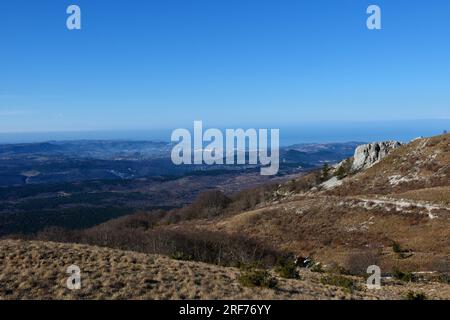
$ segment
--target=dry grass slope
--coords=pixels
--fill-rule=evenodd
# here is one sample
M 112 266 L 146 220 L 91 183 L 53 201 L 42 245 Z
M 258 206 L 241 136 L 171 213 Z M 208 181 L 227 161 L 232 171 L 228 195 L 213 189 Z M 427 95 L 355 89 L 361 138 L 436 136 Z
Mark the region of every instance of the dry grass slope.
M 336 195 L 386 194 L 395 193 L 399 193 L 412 190 L 436 187 L 449 186 L 450 180 L 450 134 L 446 134 L 429 138 L 418 139 L 395 150 L 387 157 L 372 167 L 344 182 L 344 184 L 331 192 Z M 447 193 L 447 198 L 450 197 Z
M 435 299 L 450 298 L 449 286 L 441 284 L 426 285 L 410 284 L 397 285 L 393 283 L 387 284 L 380 290 L 371 291 L 363 287 L 361 279 L 352 278 L 360 288 L 353 293 L 342 287 L 324 284 L 321 274 L 305 271 L 301 272 L 301 280 L 278 279 L 277 289 L 250 288 L 242 287 L 238 281 L 240 270 L 233 268 L 226 268 L 200 263 L 176 261 L 162 256 L 141 254 L 130 252 L 82 245 L 4 240 L 0 242 L 0 299 L 403 299 L 409 291 L 413 290 L 427 293 L 428 297 Z M 72 264 L 78 265 L 82 271 L 82 289 L 73 292 L 66 288 L 66 268 Z
M 293 185 L 285 184 L 273 189 L 247 194 L 231 205 L 238 206 L 224 215 L 219 209 L 200 214 L 195 206 L 181 211 L 191 219 L 169 219 L 143 227 L 158 235 L 174 232 L 197 234 L 222 234 L 222 240 L 242 236 L 279 250 L 303 256 L 310 256 L 328 267 L 345 268 L 353 274 L 362 274 L 370 264 L 378 264 L 384 273 L 399 270 L 407 272 L 450 272 L 450 134 L 430 138 L 420 139 L 403 146 L 369 169 L 344 179 L 342 185 L 330 191 L 311 190 L 315 174 L 305 175 Z M 0 298 L 9 299 L 256 299 L 402 299 L 408 291 L 423 292 L 432 299 L 450 299 L 450 281 L 407 283 L 388 281 L 380 291 L 369 291 L 364 288 L 362 278 L 350 278 L 357 283 L 359 289 L 352 292 L 331 283 L 342 282 L 302 269 L 299 280 L 278 279 L 277 289 L 250 288 L 242 286 L 238 281 L 240 269 L 193 262 L 179 261 L 161 256 L 75 244 L 63 244 L 48 242 L 32 242 L 5 240 L 0 242 Z M 100 238 L 108 236 L 104 229 L 116 225 L 114 235 L 119 230 L 128 236 L 125 248 L 130 248 L 136 238 L 138 228 L 130 228 L 123 219 L 111 222 L 89 231 Z M 66 288 L 66 267 L 74 263 L 82 269 L 83 289 L 73 292 Z M 147 239 L 147 231 L 142 231 L 142 240 Z M 273 195 L 267 199 L 267 192 Z
M 181 223 L 177 225 L 177 229 L 219 231 L 234 234 L 243 234 L 269 244 L 278 249 L 289 251 L 301 256 L 311 256 L 320 261 L 331 264 L 335 263 L 350 269 L 357 259 L 364 260 L 364 256 L 373 256 L 372 262 L 380 265 L 383 271 L 388 272 L 398 269 L 413 271 L 450 271 L 450 134 L 429 138 L 416 140 L 396 150 L 386 158 L 367 170 L 344 179 L 344 184 L 330 191 L 292 191 L 289 184 L 281 185 L 278 193 L 284 195 L 256 210 L 247 211 L 228 217 L 220 217 L 216 219 Z M 392 249 L 392 242 L 399 242 L 408 252 L 400 257 Z M 300 186 L 306 177 L 302 177 L 297 182 Z

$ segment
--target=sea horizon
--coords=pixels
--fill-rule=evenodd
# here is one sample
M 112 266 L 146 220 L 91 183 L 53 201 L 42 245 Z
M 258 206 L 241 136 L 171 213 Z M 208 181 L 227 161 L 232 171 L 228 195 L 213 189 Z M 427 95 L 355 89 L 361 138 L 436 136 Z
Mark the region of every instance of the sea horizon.
M 329 122 L 300 124 L 296 127 L 291 125 L 282 127 L 270 126 L 251 127 L 242 125 L 232 127 L 245 129 L 252 128 L 275 128 L 280 129 L 280 146 L 286 146 L 304 143 L 332 143 L 355 142 L 368 142 L 392 140 L 407 142 L 418 137 L 434 136 L 450 130 L 450 119 L 438 119 L 436 120 L 414 120 L 392 121 L 354 122 Z M 170 142 L 170 136 L 173 129 L 117 129 L 115 130 L 95 130 L 32 132 L 0 132 L 0 144 L 39 143 L 53 141 L 96 140 L 115 140 L 138 141 Z M 190 130 L 189 126 L 185 127 Z

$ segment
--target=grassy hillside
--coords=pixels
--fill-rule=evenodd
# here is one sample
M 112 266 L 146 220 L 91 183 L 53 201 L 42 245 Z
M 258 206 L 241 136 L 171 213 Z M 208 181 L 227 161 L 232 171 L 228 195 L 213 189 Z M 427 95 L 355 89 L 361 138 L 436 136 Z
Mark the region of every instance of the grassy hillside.
M 381 290 L 369 290 L 364 287 L 362 278 L 329 276 L 308 271 L 302 271 L 299 279 L 285 279 L 273 276 L 277 284 L 271 288 L 247 287 L 241 277 L 243 271 L 235 268 L 228 268 L 193 262 L 178 261 L 157 255 L 148 255 L 131 252 L 74 244 L 61 244 L 49 242 L 0 241 L 0 299 L 405 299 L 409 292 L 425 293 L 429 299 L 450 299 L 450 286 L 438 283 L 432 284 L 400 284 L 391 281 L 385 284 Z M 67 267 L 74 264 L 81 268 L 81 289 L 74 291 L 67 289 L 66 280 L 68 276 L 65 272 Z
M 86 263 L 97 279 L 79 298 L 277 298 L 327 299 L 332 298 L 402 298 L 408 290 L 424 290 L 433 298 L 448 297 L 450 278 L 450 134 L 416 140 L 399 148 L 366 171 L 340 173 L 341 184 L 327 190 L 322 187 L 323 173 L 316 171 L 281 184 L 274 184 L 243 191 L 229 197 L 216 190 L 200 195 L 194 203 L 181 209 L 136 214 L 110 221 L 86 230 L 69 231 L 60 229 L 48 229 L 30 238 L 48 241 L 85 243 L 92 246 L 54 244 L 49 242 L 2 242 L 2 254 L 3 264 L 1 280 L 17 289 L 22 286 L 26 274 L 44 265 L 50 270 L 74 263 Z M 278 279 L 277 289 L 246 288 L 239 279 L 243 271 L 234 267 L 267 269 L 270 274 L 294 261 L 295 256 L 312 258 L 324 273 L 318 273 L 300 268 L 300 280 Z M 380 266 L 383 275 L 393 278 L 382 291 L 373 292 L 361 289 L 366 268 L 374 264 Z M 52 282 L 53 290 L 28 293 L 36 286 L 28 284 L 18 297 L 32 296 L 74 298 L 73 293 L 68 293 Z M 159 278 L 154 282 L 149 280 L 156 289 L 135 292 L 127 283 L 134 283 L 136 288 L 141 288 L 144 274 L 139 273 L 152 265 L 152 261 L 158 261 L 152 272 Z M 132 267 L 138 274 L 131 276 L 126 261 L 132 258 L 142 261 Z M 104 278 L 115 271 L 114 280 L 123 279 L 120 284 L 109 285 L 112 279 Z M 22 260 L 35 263 L 32 267 L 16 268 L 15 265 L 23 265 Z M 134 251 L 128 252 L 99 248 L 95 246 Z M 53 271 L 49 279 L 54 280 L 58 271 Z M 78 257 L 78 261 L 70 262 L 71 257 Z M 12 297 L 16 291 L 8 289 Z M 10 257 L 8 252 L 18 252 Z M 338 291 L 329 287 L 341 287 Z
M 450 134 L 436 137 L 421 139 L 405 145 L 369 169 L 346 177 L 342 185 L 330 190 L 321 191 L 317 174 L 313 173 L 268 190 L 262 195 L 255 191 L 261 197 L 250 205 L 242 207 L 242 197 L 236 197 L 226 209 L 212 217 L 199 215 L 200 209 L 195 210 L 194 219 L 181 219 L 175 223 L 156 223 L 151 232 L 179 232 L 191 234 L 218 233 L 230 236 L 242 236 L 280 251 L 302 256 L 311 256 L 326 264 L 337 264 L 355 273 L 360 273 L 370 264 L 377 264 L 387 273 L 397 270 L 450 272 L 450 174 L 448 169 L 450 164 Z M 413 181 L 404 177 L 414 177 Z
M 323 190 L 313 186 L 314 174 L 302 177 L 295 181 L 280 185 L 266 201 L 249 210 L 199 221 L 184 221 L 177 224 L 158 226 L 162 229 L 187 230 L 194 232 L 220 232 L 232 235 L 239 234 L 272 246 L 280 250 L 302 256 L 312 256 L 316 259 L 328 264 L 337 264 L 354 272 L 361 272 L 368 264 L 378 264 L 385 273 L 397 270 L 420 271 L 450 271 L 450 146 L 450 134 L 430 138 L 419 139 L 396 150 L 386 158 L 365 171 L 350 175 L 343 179 L 343 184 L 331 190 Z
M 395 150 L 386 158 L 381 161 L 370 168 L 345 181 L 343 185 L 335 189 L 331 193 L 344 196 L 366 194 L 385 194 L 400 193 L 412 190 L 445 186 L 449 186 L 450 182 L 450 134 L 446 134 L 429 138 L 418 139 Z M 450 197 L 448 193 L 446 198 Z

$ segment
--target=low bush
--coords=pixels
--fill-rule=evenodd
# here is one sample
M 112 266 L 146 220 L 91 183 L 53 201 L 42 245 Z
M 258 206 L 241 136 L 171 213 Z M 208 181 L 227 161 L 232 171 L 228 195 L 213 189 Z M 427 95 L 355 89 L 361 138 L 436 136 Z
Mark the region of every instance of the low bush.
M 229 213 L 237 213 L 255 208 L 258 204 L 263 203 L 269 201 L 273 198 L 276 191 L 278 187 L 278 184 L 269 184 L 262 186 L 244 190 L 232 196 L 232 202 L 229 204 L 228 209 Z
M 392 244 L 392 248 L 395 254 L 396 253 L 399 259 L 404 259 L 408 258 L 412 256 L 412 254 L 408 254 L 409 252 L 409 250 L 404 249 L 401 247 L 399 243 L 394 241 Z
M 410 291 L 406 294 L 405 299 L 407 300 L 418 301 L 422 300 L 426 300 L 428 299 L 425 293 L 421 292 L 416 292 Z
M 416 279 L 413 273 L 408 271 L 394 270 L 392 276 L 397 279 L 404 282 L 414 282 Z
M 363 276 L 367 276 L 367 268 L 372 265 L 380 265 L 380 261 L 381 251 L 378 249 L 374 249 L 372 250 L 365 250 L 356 252 L 349 254 L 344 263 L 344 267 L 348 272 L 349 274 L 354 275 Z
M 400 245 L 399 243 L 394 241 L 392 244 L 392 246 L 393 252 L 399 254 L 403 252 L 403 250 Z
M 345 267 L 338 265 L 340 264 L 334 263 L 333 262 L 327 265 L 326 272 L 334 274 L 346 275 L 350 275 L 351 274 L 349 270 L 348 271 Z
M 448 273 L 440 273 L 437 279 L 438 282 L 446 284 L 450 284 L 450 274 Z
M 267 270 L 259 269 L 255 269 L 253 268 L 243 272 L 238 279 L 239 282 L 242 286 L 249 287 L 275 288 L 277 285 L 277 280 L 273 277 L 270 274 Z
M 192 260 L 192 256 L 186 255 L 185 253 L 177 251 L 170 255 L 171 258 L 175 260 L 183 260 L 188 261 Z
M 287 260 L 282 260 L 278 262 L 276 267 L 275 268 L 275 272 L 281 277 L 291 279 L 299 279 L 300 277 L 298 273 L 297 268 L 294 261 L 285 259 Z
M 325 285 L 329 285 L 341 287 L 350 292 L 353 292 L 354 290 L 358 290 L 358 288 L 357 284 L 353 280 L 343 276 L 337 275 L 329 275 L 322 277 L 320 280 L 321 283 Z
M 337 169 L 334 174 L 340 180 L 344 178 L 348 175 L 350 174 L 352 165 L 353 162 L 351 158 L 350 159 L 346 159 Z
M 315 263 L 312 263 L 311 268 L 310 266 L 310 271 L 319 273 L 323 273 L 326 271 L 323 268 L 322 264 L 319 262 Z
M 207 191 L 200 194 L 193 203 L 183 208 L 174 210 L 167 215 L 166 219 L 170 222 L 176 222 L 184 220 L 200 219 L 207 218 L 211 218 L 225 213 L 225 210 L 231 202 L 231 199 L 224 194 L 218 190 L 210 190 L 212 191 Z

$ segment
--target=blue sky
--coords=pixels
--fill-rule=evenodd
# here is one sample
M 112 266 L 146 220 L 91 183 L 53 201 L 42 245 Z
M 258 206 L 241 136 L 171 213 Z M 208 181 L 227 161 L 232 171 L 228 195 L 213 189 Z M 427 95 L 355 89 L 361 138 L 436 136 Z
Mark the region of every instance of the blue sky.
M 193 120 L 202 120 L 208 126 L 252 126 L 279 127 L 328 122 L 388 120 L 450 119 L 450 2 L 446 0 L 371 0 L 291 0 L 170 0 L 136 1 L 76 0 L 0 1 L 0 132 L 167 129 L 192 125 Z M 369 31 L 366 27 L 366 9 L 369 4 L 378 4 L 382 11 L 382 31 Z M 80 5 L 82 12 L 82 31 L 66 30 L 66 7 L 71 4 Z

